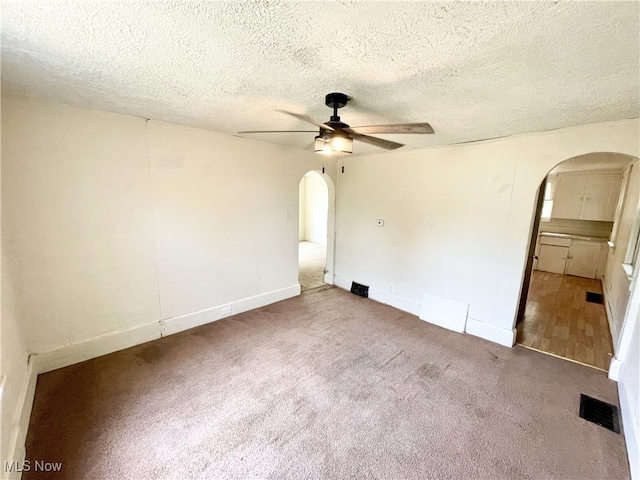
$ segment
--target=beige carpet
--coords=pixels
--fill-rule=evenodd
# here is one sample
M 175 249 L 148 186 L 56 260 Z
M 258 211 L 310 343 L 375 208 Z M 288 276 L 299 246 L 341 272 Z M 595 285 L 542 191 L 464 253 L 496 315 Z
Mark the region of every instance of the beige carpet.
M 623 437 L 578 417 L 580 392 L 617 404 L 616 385 L 602 372 L 519 347 L 508 349 L 474 337 L 434 327 L 411 315 L 329 286 L 282 302 L 40 376 L 27 443 L 27 459 L 64 463 L 62 474 L 44 476 L 32 470 L 22 478 L 109 479 L 241 479 L 264 478 L 293 479 L 346 478 L 415 479 L 438 478 L 531 479 L 625 479 L 629 474 Z
M 324 272 L 326 264 L 326 246 L 315 243 L 304 241 L 299 242 L 299 282 L 303 291 L 324 285 Z

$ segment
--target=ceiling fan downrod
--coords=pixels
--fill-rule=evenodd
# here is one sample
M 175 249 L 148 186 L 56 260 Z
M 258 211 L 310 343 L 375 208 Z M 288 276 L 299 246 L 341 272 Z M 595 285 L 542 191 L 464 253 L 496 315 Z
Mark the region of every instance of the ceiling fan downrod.
M 330 119 L 330 122 L 334 122 L 341 123 L 337 112 L 339 108 L 345 107 L 350 99 L 346 94 L 334 92 L 326 95 L 325 100 L 325 105 L 333 109 L 333 114 Z

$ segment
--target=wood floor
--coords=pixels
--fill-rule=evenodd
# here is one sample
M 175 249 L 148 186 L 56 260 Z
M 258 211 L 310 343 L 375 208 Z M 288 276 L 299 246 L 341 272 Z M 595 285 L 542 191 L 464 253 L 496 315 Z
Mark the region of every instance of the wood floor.
M 532 276 L 526 307 L 525 318 L 518 326 L 517 343 L 524 346 L 572 360 L 607 371 L 613 354 L 612 341 L 604 305 L 586 302 L 586 292 L 602 293 L 602 286 L 599 280 L 535 271 Z

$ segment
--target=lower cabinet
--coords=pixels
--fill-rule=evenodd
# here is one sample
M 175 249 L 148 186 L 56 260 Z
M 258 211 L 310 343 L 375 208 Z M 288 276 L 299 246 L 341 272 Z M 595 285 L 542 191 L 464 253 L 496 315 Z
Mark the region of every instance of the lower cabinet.
M 569 247 L 551 245 L 541 244 L 538 256 L 537 269 L 538 270 L 554 273 L 563 274 L 565 273 Z
M 603 264 L 606 260 L 606 243 L 600 242 L 554 237 L 540 236 L 539 241 L 537 259 L 534 269 L 552 273 L 565 274 L 589 278 L 600 278 L 604 272 Z
M 601 243 L 584 241 L 572 240 L 568 253 L 566 269 L 566 274 L 571 275 L 589 278 L 596 278 L 598 271 L 599 261 L 601 250 Z

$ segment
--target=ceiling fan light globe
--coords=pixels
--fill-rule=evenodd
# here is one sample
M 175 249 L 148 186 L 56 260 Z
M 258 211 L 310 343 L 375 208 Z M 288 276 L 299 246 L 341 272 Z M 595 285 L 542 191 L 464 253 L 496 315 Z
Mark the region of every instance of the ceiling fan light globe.
M 314 152 L 320 154 L 324 155 L 328 155 L 332 154 L 330 143 L 323 137 L 319 135 L 315 137 L 314 148 Z
M 351 154 L 353 150 L 353 141 L 350 137 L 342 135 L 333 135 L 328 133 L 324 135 L 319 135 L 315 137 L 314 149 L 315 153 L 333 156 L 341 156 Z
M 353 151 L 353 140 L 349 136 L 343 135 L 339 135 L 331 134 L 327 139 L 331 147 L 333 154 L 338 156 L 351 154 Z
M 351 138 L 342 136 L 333 136 L 329 135 L 321 136 L 320 135 L 315 137 L 314 150 L 318 154 L 330 156 L 340 156 L 347 155 L 352 153 L 353 140 Z
M 331 141 L 331 145 L 332 149 L 338 150 L 342 151 L 345 145 L 345 141 L 340 137 L 334 137 Z

